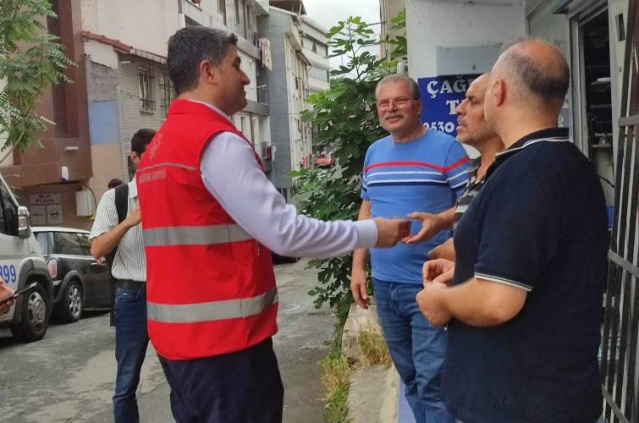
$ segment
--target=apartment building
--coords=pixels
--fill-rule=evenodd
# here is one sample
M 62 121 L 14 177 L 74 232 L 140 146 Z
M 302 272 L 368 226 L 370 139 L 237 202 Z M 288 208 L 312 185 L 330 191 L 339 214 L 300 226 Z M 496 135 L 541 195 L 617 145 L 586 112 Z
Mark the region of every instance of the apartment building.
M 330 67 L 328 57 L 329 53 L 328 48 L 328 40 L 326 36 L 328 30 L 308 16 L 302 15 L 301 20 L 300 32 L 304 54 L 310 63 L 308 67 L 308 83 L 309 93 L 312 94 L 330 88 L 329 77 L 329 73 Z
M 270 179 L 279 190 L 288 198 L 292 184 L 291 171 L 307 167 L 312 164 L 313 151 L 312 146 L 312 125 L 302 120 L 301 113 L 311 107 L 305 99 L 313 92 L 328 88 L 328 68 L 326 30 L 307 16 L 303 1 L 299 0 L 272 0 L 268 18 L 264 23 L 263 30 L 270 41 L 273 58 L 273 69 L 263 81 L 268 87 L 268 96 L 271 106 L 271 140 L 274 150 Z
M 131 136 L 140 128 L 157 129 L 165 118 L 168 106 L 175 95 L 166 71 L 166 45 L 169 37 L 180 28 L 197 25 L 227 29 L 237 35 L 243 69 L 252 81 L 246 90 L 248 103 L 245 109 L 233 117 L 235 123 L 263 156 L 266 167 L 270 164 L 269 153 L 270 133 L 268 99 L 265 85 L 260 87 L 257 82 L 260 76 L 264 77 L 272 64 L 268 41 L 257 33 L 258 21 L 268 14 L 268 0 L 142 0 L 132 2 L 121 0 L 51 0 L 52 6 L 60 18 L 46 21 L 49 32 L 59 35 L 68 53 L 78 66 L 67 69 L 66 73 L 71 81 L 51 89 L 43 96 L 38 113 L 57 123 L 41 135 L 42 148 L 32 147 L 23 153 L 13 152 L 0 164 L 0 171 L 18 191 L 21 201 L 31 209 L 32 223 L 36 225 L 61 225 L 88 228 L 92 225 L 91 217 L 100 198 L 107 188 L 107 182 L 115 177 L 128 181 L 133 174 L 128 158 Z
M 136 130 L 143 127 L 157 129 L 165 117 L 168 106 L 175 94 L 166 71 L 166 44 L 170 36 L 181 27 L 204 26 L 226 29 L 238 35 L 238 47 L 243 69 L 252 82 L 246 88 L 248 103 L 244 110 L 232 117 L 235 124 L 265 157 L 269 140 L 268 105 L 265 96 L 260 96 L 257 82 L 259 74 L 267 71 L 268 63 L 264 60 L 263 39 L 256 31 L 258 19 L 268 13 L 267 3 L 255 0 L 143 0 L 130 4 L 124 1 L 86 0 L 83 4 L 83 33 L 89 57 L 87 68 L 89 77 L 89 115 L 94 156 L 102 158 L 101 165 L 95 165 L 94 191 L 99 194 L 111 177 L 121 176 L 127 181 L 131 175 L 127 159 L 130 149 L 129 140 Z M 140 32 L 141 24 L 146 29 Z
M 78 216 L 76 208 L 76 192 L 81 199 L 90 199 L 90 191 L 86 190 L 86 182 L 92 175 L 92 162 L 87 109 L 87 84 L 84 62 L 84 46 L 80 35 L 82 26 L 81 13 L 81 0 L 51 0 L 51 5 L 59 19 L 48 19 L 42 22 L 50 33 L 58 35 L 65 46 L 67 55 L 75 61 L 78 66 L 66 68 L 65 75 L 73 82 L 64 82 L 44 93 L 36 109 L 36 113 L 56 123 L 40 135 L 41 147 L 33 147 L 23 152 L 17 151 L 7 151 L 0 153 L 4 160 L 0 165 L 0 171 L 12 187 L 20 202 L 31 209 L 33 222 L 37 224 L 63 224 L 81 226 L 86 226 L 86 219 Z
M 405 36 L 406 33 L 405 29 L 395 34 L 391 34 L 392 21 L 405 7 L 406 0 L 379 0 L 380 4 L 380 36 L 381 40 L 387 40 L 394 36 L 401 35 Z M 380 57 L 385 57 L 386 59 L 390 59 L 390 52 L 393 50 L 383 43 L 380 46 Z

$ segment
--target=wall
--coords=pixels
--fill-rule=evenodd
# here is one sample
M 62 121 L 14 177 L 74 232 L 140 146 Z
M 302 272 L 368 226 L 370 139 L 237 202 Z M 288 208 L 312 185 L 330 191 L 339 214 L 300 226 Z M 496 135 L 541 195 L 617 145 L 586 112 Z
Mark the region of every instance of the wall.
M 122 165 L 126 170 L 127 158 L 130 149 L 130 141 L 133 134 L 142 127 L 157 130 L 166 116 L 166 108 L 162 103 L 162 89 L 160 85 L 165 71 L 163 66 L 143 59 L 139 59 L 129 64 L 121 63 L 119 69 L 119 75 L 117 92 L 118 112 L 118 117 L 120 124 L 120 139 L 122 146 Z M 155 91 L 155 105 L 152 111 L 145 111 L 140 108 L 138 73 L 140 66 L 149 69 L 155 76 L 153 83 Z M 128 175 L 123 175 L 127 181 Z
M 35 226 L 62 226 L 90 230 L 93 222 L 89 217 L 78 217 L 76 214 L 76 200 L 75 193 L 83 189 L 82 185 L 75 183 L 69 183 L 67 184 L 52 184 L 40 186 L 26 187 L 14 191 L 20 205 L 27 207 L 31 210 L 32 216 L 34 214 L 32 210 L 33 204 L 30 204 L 30 195 L 47 193 L 60 194 L 61 202 L 55 205 L 61 206 L 62 217 L 60 223 L 47 220 L 45 224 L 34 224 L 34 218 L 32 217 L 32 223 Z M 96 197 L 96 202 L 99 202 L 100 197 Z
M 123 179 L 125 174 L 121 157 L 122 153 L 120 141 L 120 134 L 117 99 L 118 73 L 117 75 L 118 58 L 112 47 L 101 44 L 94 41 L 88 41 L 85 46 L 87 53 L 87 60 L 86 64 L 88 101 L 89 127 L 93 168 L 93 176 L 89 181 L 89 185 L 99 200 L 107 187 L 108 181 L 113 178 Z
M 119 40 L 138 49 L 150 52 L 162 56 L 166 56 L 166 43 L 169 37 L 179 28 L 178 5 L 177 0 L 138 0 L 134 1 L 122 0 L 82 0 L 83 30 L 88 31 L 111 38 Z
M 287 49 L 289 44 L 285 37 L 285 33 L 291 27 L 291 16 L 272 8 L 267 19 L 267 24 L 262 32 L 265 32 L 271 43 L 271 50 L 273 62 L 273 69 L 268 75 L 268 93 L 270 112 L 270 128 L 271 142 L 276 148 L 276 153 L 273 162 L 273 170 L 270 176 L 271 180 L 277 188 L 291 188 L 291 181 L 289 175 L 291 168 L 291 147 L 290 143 L 291 135 L 289 123 L 289 101 L 287 79 L 287 74 L 290 70 L 290 59 L 287 59 Z
M 499 6 L 472 4 L 451 3 L 440 1 L 408 0 L 406 4 L 408 46 L 409 66 L 409 74 L 415 78 L 436 76 L 436 64 L 435 55 L 437 47 L 461 47 L 500 44 L 509 39 L 524 35 L 526 30 L 525 12 L 523 5 L 509 6 Z

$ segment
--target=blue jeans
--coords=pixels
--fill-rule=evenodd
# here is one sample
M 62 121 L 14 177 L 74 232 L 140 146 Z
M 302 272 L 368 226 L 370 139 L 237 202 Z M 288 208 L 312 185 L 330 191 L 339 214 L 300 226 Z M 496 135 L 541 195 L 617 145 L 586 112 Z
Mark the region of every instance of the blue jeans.
M 406 397 L 415 417 L 416 423 L 453 423 L 452 419 L 440 397 L 440 388 L 447 337 L 446 331 L 430 324 L 420 312 L 415 296 L 422 288 L 422 284 L 395 283 L 373 279 L 375 296 L 380 323 L 393 361 L 406 387 Z
M 118 287 L 116 291 L 115 306 L 115 324 L 116 338 L 115 353 L 117 364 L 117 371 L 115 393 L 113 397 L 114 423 L 138 423 L 140 419 L 136 399 L 136 392 L 139 382 L 141 369 L 146 353 L 149 340 L 146 322 L 146 294 L 144 290 L 132 289 L 123 289 Z

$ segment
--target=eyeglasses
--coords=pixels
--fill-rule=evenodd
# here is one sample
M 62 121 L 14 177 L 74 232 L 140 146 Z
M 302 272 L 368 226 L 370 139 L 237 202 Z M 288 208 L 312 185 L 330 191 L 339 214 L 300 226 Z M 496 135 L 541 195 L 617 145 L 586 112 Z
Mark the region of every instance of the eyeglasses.
M 392 107 L 393 104 L 396 108 L 401 108 L 407 105 L 411 101 L 415 100 L 417 99 L 402 97 L 398 97 L 400 98 L 379 100 L 377 103 L 377 109 L 387 109 Z

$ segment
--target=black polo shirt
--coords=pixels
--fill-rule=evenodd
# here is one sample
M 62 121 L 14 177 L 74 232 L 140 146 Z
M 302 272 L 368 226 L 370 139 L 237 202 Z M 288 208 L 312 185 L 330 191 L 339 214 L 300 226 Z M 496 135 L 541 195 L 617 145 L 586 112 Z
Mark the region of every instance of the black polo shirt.
M 444 401 L 454 416 L 465 423 L 594 423 L 601 413 L 602 399 L 597 360 L 602 318 L 602 298 L 605 284 L 607 243 L 605 202 L 600 182 L 593 166 L 569 140 L 567 130 L 554 128 L 537 132 L 523 138 L 497 157 L 484 186 L 461 219 L 455 233 L 456 267 L 453 283 L 459 284 L 475 276 L 528 291 L 526 302 L 519 314 L 507 323 L 487 328 L 472 327 L 456 320 L 450 322 L 442 390 Z

